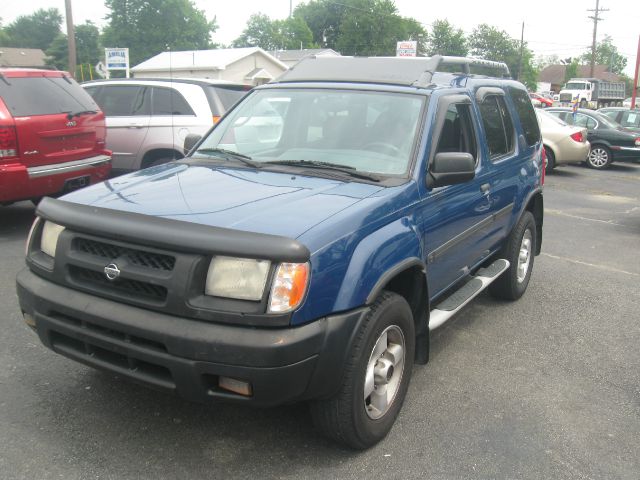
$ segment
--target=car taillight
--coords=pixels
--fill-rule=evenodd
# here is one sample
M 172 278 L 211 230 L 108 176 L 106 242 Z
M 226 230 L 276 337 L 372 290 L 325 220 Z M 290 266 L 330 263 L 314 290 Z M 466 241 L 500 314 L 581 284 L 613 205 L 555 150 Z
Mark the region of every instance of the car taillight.
M 640 137 L 639 137 L 635 139 L 635 146 L 636 146 L 640 147 Z
M 12 126 L 4 127 L 0 126 L 0 159 L 5 159 L 15 157 L 17 157 L 17 152 L 18 148 L 17 141 L 16 129 Z
M 545 179 L 545 174 L 547 162 L 547 158 L 546 151 L 543 147 L 542 150 L 541 154 L 542 162 L 542 166 L 541 181 L 541 185 L 544 185 Z
M 577 142 L 582 143 L 584 142 L 584 137 L 582 133 L 582 132 L 578 131 L 580 132 L 576 132 L 569 136 L 573 139 L 573 140 Z

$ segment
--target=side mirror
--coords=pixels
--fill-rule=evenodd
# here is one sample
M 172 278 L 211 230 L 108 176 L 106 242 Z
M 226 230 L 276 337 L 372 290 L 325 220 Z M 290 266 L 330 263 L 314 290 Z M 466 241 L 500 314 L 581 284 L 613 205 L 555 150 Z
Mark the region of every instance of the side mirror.
M 427 187 L 432 188 L 463 183 L 473 179 L 475 175 L 475 159 L 471 154 L 463 152 L 443 152 L 435 155 L 427 177 Z
M 185 139 L 184 142 L 183 146 L 184 154 L 187 155 L 196 144 L 201 140 L 202 136 L 197 134 L 188 134 Z

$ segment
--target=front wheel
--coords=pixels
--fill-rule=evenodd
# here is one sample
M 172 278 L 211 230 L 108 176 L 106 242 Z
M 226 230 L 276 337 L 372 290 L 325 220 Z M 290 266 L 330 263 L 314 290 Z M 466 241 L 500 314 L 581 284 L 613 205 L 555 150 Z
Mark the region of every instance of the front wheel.
M 510 263 L 509 268 L 495 281 L 489 287 L 490 294 L 497 298 L 508 300 L 517 300 L 523 295 L 527 288 L 532 272 L 536 249 L 537 229 L 532 212 L 526 211 L 522 216 L 511 233 L 507 242 L 499 254 L 500 258 L 506 258 Z
M 415 332 L 412 312 L 406 300 L 396 293 L 385 291 L 375 301 L 357 334 L 345 367 L 341 388 L 332 398 L 311 402 L 311 412 L 316 428 L 326 436 L 346 446 L 356 449 L 365 449 L 375 444 L 385 437 L 390 430 L 399 412 L 407 392 L 414 360 Z
M 545 173 L 549 174 L 550 173 L 551 173 L 556 166 L 556 164 L 555 157 L 553 152 L 549 147 L 545 146 L 544 145 L 545 155 L 546 153 L 547 163 L 545 169 Z
M 605 169 L 609 167 L 612 161 L 611 153 L 609 149 L 601 145 L 597 145 L 593 146 L 587 158 L 587 164 L 590 168 L 599 169 Z

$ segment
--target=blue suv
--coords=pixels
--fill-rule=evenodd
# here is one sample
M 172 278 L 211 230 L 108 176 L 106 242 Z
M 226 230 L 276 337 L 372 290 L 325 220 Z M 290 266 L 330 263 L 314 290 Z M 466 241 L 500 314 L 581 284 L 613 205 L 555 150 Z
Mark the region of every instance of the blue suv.
M 255 89 L 201 139 L 187 137 L 187 158 L 122 176 L 59 198 L 42 200 L 27 243 L 27 267 L 16 278 L 23 318 L 47 347 L 72 359 L 196 401 L 233 401 L 258 407 L 308 400 L 317 429 L 338 442 L 359 449 L 373 445 L 387 435 L 404 401 L 414 362 L 427 363 L 430 333 L 486 288 L 498 298 L 515 300 L 525 293 L 542 240 L 544 156 L 538 124 L 525 87 L 509 78 L 505 64 L 472 59 L 436 56 L 431 58 L 307 58 L 274 82 Z

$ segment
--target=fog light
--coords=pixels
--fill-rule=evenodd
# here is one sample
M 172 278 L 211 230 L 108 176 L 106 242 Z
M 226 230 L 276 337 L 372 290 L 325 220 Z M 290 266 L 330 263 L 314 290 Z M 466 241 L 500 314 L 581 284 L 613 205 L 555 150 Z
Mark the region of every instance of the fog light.
M 30 327 L 34 329 L 36 328 L 36 322 L 34 317 L 28 313 L 23 313 L 25 323 Z
M 247 382 L 241 380 L 220 376 L 219 379 L 219 387 L 222 389 L 227 390 L 240 395 L 247 396 L 252 396 L 252 391 L 251 384 Z

